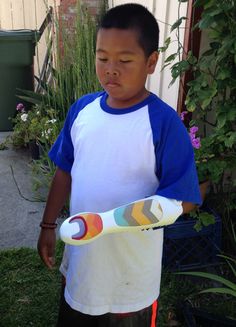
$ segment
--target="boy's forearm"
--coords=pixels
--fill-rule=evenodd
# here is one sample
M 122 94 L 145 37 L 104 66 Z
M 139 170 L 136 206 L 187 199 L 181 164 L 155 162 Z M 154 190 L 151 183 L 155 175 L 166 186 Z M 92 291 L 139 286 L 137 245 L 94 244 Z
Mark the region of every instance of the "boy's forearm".
M 186 214 L 197 208 L 197 205 L 194 204 L 190 202 L 182 202 L 183 212 L 183 214 Z
M 55 222 L 59 215 L 70 193 L 71 185 L 71 178 L 70 174 L 64 171 L 59 168 L 58 167 L 53 178 L 49 192 L 46 205 L 43 216 L 42 222 L 47 223 L 55 223 Z

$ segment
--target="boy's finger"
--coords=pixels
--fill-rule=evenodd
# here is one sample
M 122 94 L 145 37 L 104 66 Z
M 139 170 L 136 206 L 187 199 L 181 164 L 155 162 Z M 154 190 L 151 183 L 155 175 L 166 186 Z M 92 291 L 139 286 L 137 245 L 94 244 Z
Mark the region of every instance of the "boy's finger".
M 43 248 L 45 249 L 42 249 L 41 256 L 42 259 L 45 264 L 48 268 L 52 269 L 55 263 L 55 261 L 54 256 L 51 255 L 47 252 L 49 252 L 47 248 Z
M 54 267 L 55 263 L 55 258 L 53 257 L 48 257 L 48 261 L 49 265 L 48 267 L 51 269 Z

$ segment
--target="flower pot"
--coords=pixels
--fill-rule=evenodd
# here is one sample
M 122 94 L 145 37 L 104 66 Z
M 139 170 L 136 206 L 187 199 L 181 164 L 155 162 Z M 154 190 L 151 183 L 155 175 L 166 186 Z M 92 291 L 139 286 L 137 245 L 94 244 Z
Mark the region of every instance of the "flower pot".
M 39 147 L 35 140 L 33 140 L 29 142 L 29 149 L 31 156 L 32 159 L 34 160 L 38 160 L 40 158 Z

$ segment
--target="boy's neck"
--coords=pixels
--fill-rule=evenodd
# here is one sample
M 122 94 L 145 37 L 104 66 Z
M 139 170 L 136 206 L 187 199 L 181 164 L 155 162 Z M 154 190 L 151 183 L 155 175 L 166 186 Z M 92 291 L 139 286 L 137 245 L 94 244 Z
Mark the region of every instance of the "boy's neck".
M 121 100 L 113 98 L 109 95 L 108 94 L 107 101 L 107 105 L 112 108 L 119 109 L 123 109 L 131 107 L 141 102 L 147 98 L 150 94 L 150 90 L 149 92 L 147 89 L 141 91 L 140 94 L 134 95 L 136 96 L 129 99 Z

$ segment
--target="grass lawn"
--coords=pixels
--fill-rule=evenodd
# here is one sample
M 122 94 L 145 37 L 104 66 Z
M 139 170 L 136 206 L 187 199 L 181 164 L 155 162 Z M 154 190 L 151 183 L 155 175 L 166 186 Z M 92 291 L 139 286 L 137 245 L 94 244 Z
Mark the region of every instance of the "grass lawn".
M 0 327 L 55 327 L 56 322 L 60 289 L 60 275 L 58 268 L 61 258 L 63 246 L 62 242 L 58 241 L 57 246 L 56 260 L 57 264 L 53 271 L 49 271 L 42 263 L 38 255 L 36 250 L 24 248 L 14 250 L 0 251 L 0 274 L 1 278 L 0 291 Z M 173 326 L 184 326 L 179 320 L 176 309 L 181 301 L 187 298 L 197 306 L 202 305 L 206 308 L 210 308 L 213 312 L 222 313 L 229 315 L 233 315 L 236 305 L 236 301 L 229 298 L 225 298 L 220 295 L 197 295 L 197 291 L 204 285 L 195 279 L 188 278 L 164 272 L 162 279 L 158 327 Z
M 58 243 L 56 256 L 57 266 L 53 271 L 49 271 L 42 263 L 38 255 L 36 250 L 25 248 L 4 251 L 0 252 L 0 274 L 1 278 L 0 291 L 0 327 L 27 327 L 31 326 L 38 327 L 55 327 L 60 289 L 60 274 L 58 270 L 61 254 L 62 244 Z

